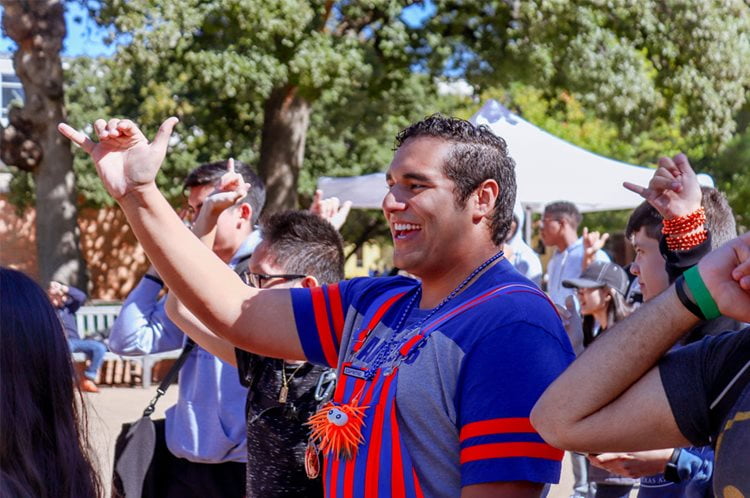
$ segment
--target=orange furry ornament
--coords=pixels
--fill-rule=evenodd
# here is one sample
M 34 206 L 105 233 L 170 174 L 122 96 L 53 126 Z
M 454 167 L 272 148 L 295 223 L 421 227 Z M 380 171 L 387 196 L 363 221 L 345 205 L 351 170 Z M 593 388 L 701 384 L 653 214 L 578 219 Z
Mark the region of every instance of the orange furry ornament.
M 364 412 L 370 406 L 358 406 L 358 400 L 354 399 L 350 404 L 336 404 L 329 402 L 310 418 L 306 425 L 310 425 L 312 429 L 310 439 L 319 441 L 319 449 L 324 453 L 331 451 L 339 458 L 351 458 L 355 453 L 358 445 L 364 442 L 362 431 L 364 424 Z

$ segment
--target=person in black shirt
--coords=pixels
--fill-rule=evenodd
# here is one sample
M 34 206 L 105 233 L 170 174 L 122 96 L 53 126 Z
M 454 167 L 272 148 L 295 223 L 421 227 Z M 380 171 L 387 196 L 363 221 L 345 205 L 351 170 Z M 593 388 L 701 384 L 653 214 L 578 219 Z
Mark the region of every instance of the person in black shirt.
M 304 459 L 310 430 L 305 423 L 332 391 L 335 375 L 332 370 L 306 363 L 264 357 L 238 349 L 214 335 L 198 322 L 183 305 L 170 296 L 166 308 L 170 317 L 185 332 L 208 351 L 237 366 L 242 384 L 248 386 L 247 411 L 248 463 L 247 468 L 247 497 L 323 497 L 321 478 L 309 479 L 305 471 Z M 250 286 L 267 289 L 318 286 L 343 280 L 343 250 L 341 237 L 331 223 L 309 212 L 289 211 L 271 216 L 261 226 L 262 241 L 256 248 L 241 278 Z
M 652 299 L 627 319 L 619 323 L 581 357 L 545 392 L 532 413 L 532 423 L 545 440 L 557 447 L 590 452 L 643 450 L 711 443 L 716 450 L 714 491 L 721 496 L 744 496 L 750 491 L 747 478 L 750 461 L 738 457 L 740 448 L 746 449 L 750 431 L 746 416 L 750 391 L 748 329 L 714 337 L 707 337 L 691 346 L 671 352 L 655 367 L 661 356 L 687 331 L 699 323 L 693 289 L 680 279 L 676 284 Z M 750 232 L 723 246 L 701 260 L 697 269 L 709 295 L 717 303 L 720 314 L 739 321 L 750 321 Z M 687 161 L 677 161 L 670 169 L 679 168 L 679 173 L 656 174 L 648 188 L 640 192 L 652 202 L 667 201 L 673 193 L 673 184 L 689 175 Z M 607 376 L 591 376 L 585 372 L 607 372 Z M 575 402 L 570 404 L 571 392 Z

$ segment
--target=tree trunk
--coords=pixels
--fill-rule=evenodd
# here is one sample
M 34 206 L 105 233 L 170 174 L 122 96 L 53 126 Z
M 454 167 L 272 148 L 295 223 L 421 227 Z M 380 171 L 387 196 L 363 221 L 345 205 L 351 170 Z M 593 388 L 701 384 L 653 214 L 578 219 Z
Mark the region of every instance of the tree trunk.
M 86 267 L 80 251 L 73 158 L 69 144 L 56 130 L 56 124 L 65 120 L 63 82 L 63 72 L 60 55 L 65 32 L 64 7 L 60 0 L 36 0 L 32 1 L 2 0 L 4 10 L 3 27 L 7 35 L 17 43 L 18 47 L 14 56 L 14 68 L 24 88 L 24 107 L 9 114 L 9 126 L 3 130 L 0 139 L 0 154 L 6 163 L 33 173 L 36 185 L 36 236 L 39 273 L 42 284 L 54 279 L 85 289 L 87 285 Z
M 296 208 L 298 178 L 303 162 L 306 135 L 309 123 L 311 109 L 308 101 L 298 96 L 296 87 L 286 86 L 274 89 L 265 104 L 259 170 L 260 174 L 266 183 L 267 197 L 264 213 L 271 213 Z

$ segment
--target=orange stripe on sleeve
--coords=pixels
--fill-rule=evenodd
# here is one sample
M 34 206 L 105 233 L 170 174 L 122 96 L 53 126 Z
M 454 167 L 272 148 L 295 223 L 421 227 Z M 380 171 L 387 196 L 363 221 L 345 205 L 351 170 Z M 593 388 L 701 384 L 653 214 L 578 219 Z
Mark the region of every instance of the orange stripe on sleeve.
M 327 311 L 326 302 L 322 287 L 316 287 L 311 289 L 312 302 L 316 325 L 317 332 L 319 337 L 322 349 L 328 366 L 333 367 L 337 366 L 338 351 L 336 351 L 334 344 Z
M 340 344 L 344 326 L 344 312 L 341 299 L 341 295 L 338 283 L 327 286 L 333 324 L 334 334 Z
M 528 418 L 499 418 L 475 422 L 464 425 L 460 432 L 460 442 L 464 442 L 467 439 L 487 435 L 509 433 L 536 433 Z
M 563 451 L 557 449 L 545 443 L 527 442 L 510 442 L 506 443 L 494 443 L 472 446 L 461 450 L 460 459 L 461 464 L 469 463 L 474 461 L 501 458 L 523 457 L 528 458 L 538 458 L 559 461 L 563 459 Z

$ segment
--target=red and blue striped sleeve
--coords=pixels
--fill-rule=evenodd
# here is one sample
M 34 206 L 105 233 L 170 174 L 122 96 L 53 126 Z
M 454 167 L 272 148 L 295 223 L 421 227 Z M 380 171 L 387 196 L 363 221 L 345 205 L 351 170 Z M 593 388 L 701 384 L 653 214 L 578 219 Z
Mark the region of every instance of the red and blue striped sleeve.
M 337 367 L 339 352 L 345 321 L 345 314 L 349 305 L 344 293 L 349 282 L 343 281 L 338 283 L 309 289 L 292 289 L 292 302 L 297 330 L 306 358 L 313 363 L 333 368 Z
M 555 483 L 559 481 L 563 451 L 548 445 L 534 429 L 529 420 L 531 409 L 544 390 L 568 365 L 573 359 L 572 351 L 555 330 L 555 323 L 551 332 L 535 324 L 515 323 L 487 334 L 468 351 L 462 362 L 456 399 L 459 424 L 460 459 L 462 486 L 482 483 L 519 480 L 541 483 Z

